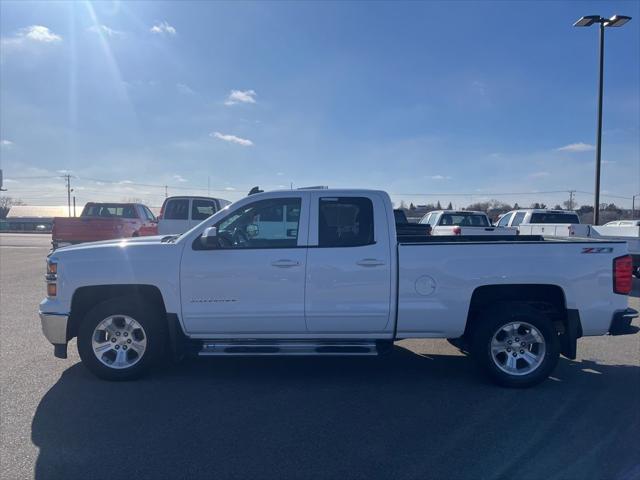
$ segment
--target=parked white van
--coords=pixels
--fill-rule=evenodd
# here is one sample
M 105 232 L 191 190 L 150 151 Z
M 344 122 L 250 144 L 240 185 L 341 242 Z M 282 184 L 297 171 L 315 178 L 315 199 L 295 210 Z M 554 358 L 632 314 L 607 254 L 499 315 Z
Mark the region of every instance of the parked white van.
M 173 196 L 166 199 L 163 204 L 158 219 L 158 234 L 162 235 L 177 234 L 183 233 L 189 230 L 204 220 L 222 209 L 231 203 L 230 201 L 218 198 L 194 196 Z

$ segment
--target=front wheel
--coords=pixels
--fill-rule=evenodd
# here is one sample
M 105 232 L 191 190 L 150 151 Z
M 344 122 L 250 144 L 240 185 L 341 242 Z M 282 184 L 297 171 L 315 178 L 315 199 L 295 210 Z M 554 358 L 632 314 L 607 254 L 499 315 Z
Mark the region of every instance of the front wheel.
M 166 330 L 160 310 L 136 296 L 111 299 L 101 303 L 88 312 L 80 326 L 77 343 L 79 354 L 85 366 L 98 377 L 108 380 L 129 380 L 142 376 L 162 358 L 166 341 Z
M 525 303 L 511 302 L 495 306 L 475 319 L 472 331 L 472 353 L 486 373 L 498 384 L 509 387 L 530 387 L 546 379 L 556 366 L 559 358 L 560 351 L 558 335 L 550 318 L 544 313 Z

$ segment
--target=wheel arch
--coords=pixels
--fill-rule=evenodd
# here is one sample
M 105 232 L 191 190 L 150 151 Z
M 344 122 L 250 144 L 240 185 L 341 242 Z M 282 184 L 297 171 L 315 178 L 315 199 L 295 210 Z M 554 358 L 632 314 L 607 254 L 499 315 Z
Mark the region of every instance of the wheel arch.
M 576 340 L 582 336 L 582 330 L 578 311 L 567 308 L 566 299 L 564 291 L 560 286 L 551 284 L 509 284 L 507 285 L 486 285 L 478 287 L 473 291 L 467 316 L 464 337 L 467 337 L 480 312 L 499 303 L 510 302 L 519 302 L 526 303 L 542 311 L 550 317 L 560 337 L 562 353 L 569 358 L 576 358 Z
M 139 284 L 114 284 L 110 285 L 102 285 L 79 287 L 72 296 L 70 316 L 67 328 L 67 340 L 77 336 L 80 324 L 89 310 L 101 302 L 118 297 L 135 296 L 153 304 L 160 308 L 166 316 L 166 309 L 164 300 L 161 292 L 159 288 L 153 285 Z

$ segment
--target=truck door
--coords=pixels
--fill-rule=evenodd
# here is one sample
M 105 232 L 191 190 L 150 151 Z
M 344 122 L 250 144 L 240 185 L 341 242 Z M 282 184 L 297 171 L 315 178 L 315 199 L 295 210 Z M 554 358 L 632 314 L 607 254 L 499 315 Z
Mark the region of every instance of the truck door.
M 307 328 L 310 333 L 336 334 L 351 333 L 371 333 L 384 331 L 389 323 L 391 300 L 391 247 L 389 237 L 389 229 L 384 202 L 377 195 L 365 196 L 332 196 L 315 192 L 311 197 L 310 241 L 307 257 L 307 276 L 305 296 L 305 313 Z M 374 211 L 380 213 L 374 216 Z
M 186 246 L 182 257 L 180 273 L 182 312 L 187 333 L 213 335 L 257 334 L 272 335 L 306 333 L 304 314 L 304 299 L 309 192 L 287 192 L 286 197 L 276 197 L 243 202 L 214 225 L 218 230 L 218 245 L 213 248 L 204 248 L 198 236 L 192 244 Z M 278 228 L 274 228 L 274 219 L 279 219 Z

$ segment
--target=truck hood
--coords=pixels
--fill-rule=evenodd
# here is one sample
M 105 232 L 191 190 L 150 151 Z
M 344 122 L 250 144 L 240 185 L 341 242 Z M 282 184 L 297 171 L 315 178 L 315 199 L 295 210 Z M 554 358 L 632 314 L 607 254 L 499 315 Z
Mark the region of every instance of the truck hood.
M 64 253 L 73 251 L 107 247 L 111 246 L 116 247 L 125 247 L 128 245 L 153 244 L 160 244 L 163 239 L 171 236 L 163 235 L 158 235 L 156 236 L 147 236 L 128 238 L 124 238 L 76 244 L 58 248 L 52 253 Z

